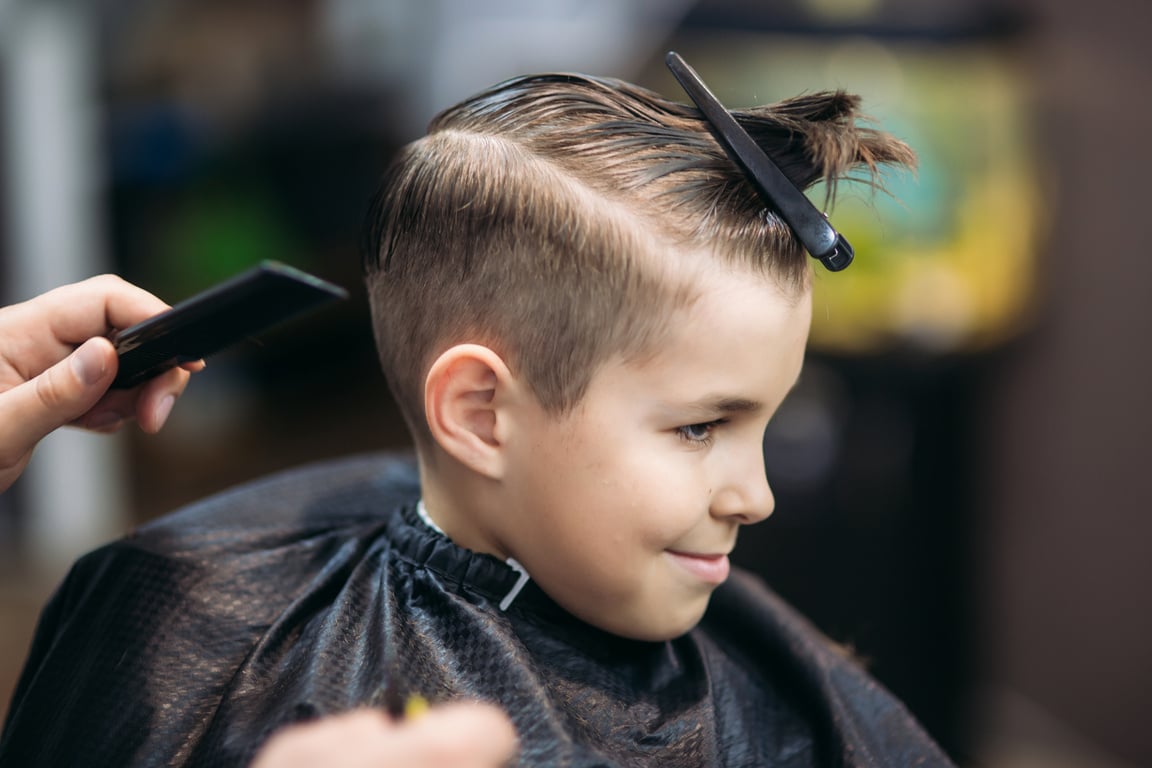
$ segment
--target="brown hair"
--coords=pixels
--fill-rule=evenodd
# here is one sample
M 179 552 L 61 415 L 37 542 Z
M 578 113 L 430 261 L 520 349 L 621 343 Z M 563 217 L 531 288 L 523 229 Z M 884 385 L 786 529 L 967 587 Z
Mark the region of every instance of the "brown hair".
M 597 367 L 613 355 L 637 356 L 653 349 L 670 312 L 691 298 L 690 287 L 661 276 L 660 251 L 689 247 L 770 276 L 796 295 L 808 285 L 808 257 L 787 226 L 770 211 L 740 170 L 719 147 L 696 108 L 669 101 L 652 92 L 621 81 L 568 73 L 513 78 L 437 115 L 425 137 L 403 148 L 392 164 L 369 217 L 364 265 L 381 362 L 393 392 L 420 443 L 426 435 L 423 419 L 423 378 L 436 356 L 454 344 L 472 342 L 491 347 L 531 386 L 543 407 L 559 415 L 578 402 Z M 860 170 L 870 184 L 880 163 L 913 164 L 912 150 L 890 136 L 858 124 L 858 98 L 839 92 L 809 95 L 732 114 L 800 189 L 824 179 L 830 186 Z

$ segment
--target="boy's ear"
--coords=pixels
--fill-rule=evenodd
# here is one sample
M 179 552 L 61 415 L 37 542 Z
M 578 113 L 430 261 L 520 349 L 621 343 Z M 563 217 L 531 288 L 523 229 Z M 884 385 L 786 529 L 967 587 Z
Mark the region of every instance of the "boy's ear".
M 514 380 L 510 371 L 500 356 L 486 346 L 473 344 L 459 344 L 441 353 L 431 367 L 425 381 L 425 412 L 432 437 L 446 453 L 474 471 L 491 478 L 499 478 L 503 473 L 504 456 L 501 431 L 503 425 L 500 413 L 510 389 L 514 389 Z

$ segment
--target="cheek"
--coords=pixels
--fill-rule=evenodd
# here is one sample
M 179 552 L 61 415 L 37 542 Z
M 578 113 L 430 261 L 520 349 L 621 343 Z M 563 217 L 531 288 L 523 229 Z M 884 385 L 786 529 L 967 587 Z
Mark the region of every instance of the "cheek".
M 540 528 L 567 536 L 573 543 L 596 544 L 598 548 L 621 554 L 628 548 L 639 545 L 660 550 L 708 514 L 708 485 L 700 455 L 681 446 L 672 435 L 650 430 L 615 428 L 599 423 L 556 435 L 550 444 L 537 446 L 533 455 L 522 457 L 535 465 L 533 495 L 537 503 L 531 514 L 543 517 Z
M 651 441 L 628 458 L 627 475 L 635 489 L 637 498 L 649 504 L 657 504 L 669 507 L 692 506 L 708 493 L 708 481 L 702 453 L 683 446 L 672 436 L 661 435 L 665 440 Z

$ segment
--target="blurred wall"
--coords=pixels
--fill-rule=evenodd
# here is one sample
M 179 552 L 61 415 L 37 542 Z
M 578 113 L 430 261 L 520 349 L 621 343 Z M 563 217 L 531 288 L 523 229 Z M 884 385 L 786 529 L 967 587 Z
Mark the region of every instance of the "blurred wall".
M 982 600 L 986 613 L 986 677 L 1015 691 L 1097 743 L 1137 765 L 1152 765 L 1152 473 L 1148 465 L 1152 452 L 1152 262 L 1146 227 L 1152 159 L 1146 145 L 1152 133 L 1152 105 L 1147 98 L 1152 68 L 1147 32 L 1152 29 L 1152 5 L 1142 0 L 1107 0 L 1087 4 L 1078 0 L 1036 0 L 1030 4 L 1037 25 L 1024 54 L 1035 81 L 1038 114 L 1052 202 L 1050 239 L 1040 261 L 1044 301 L 1033 333 L 1013 350 L 984 418 L 988 506 L 979 512 L 987 535 Z M 992 719 L 1010 717 L 1020 707 L 989 702 Z

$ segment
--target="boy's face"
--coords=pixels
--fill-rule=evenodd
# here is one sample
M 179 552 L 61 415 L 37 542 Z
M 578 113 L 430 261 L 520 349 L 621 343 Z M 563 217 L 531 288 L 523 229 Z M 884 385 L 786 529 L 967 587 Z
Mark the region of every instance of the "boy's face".
M 646 640 L 673 638 L 691 629 L 703 616 L 711 593 L 728 575 L 728 558 L 741 525 L 761 521 L 773 511 L 774 501 L 766 480 L 762 442 L 767 423 L 799 375 L 810 322 L 811 296 L 787 297 L 767 279 L 711 263 L 699 277 L 700 297 L 694 304 L 674 314 L 665 343 L 654 357 L 638 362 L 609 362 L 594 375 L 583 400 L 560 419 L 536 407 L 519 413 L 507 436 L 508 468 L 502 482 L 502 508 L 479 534 L 522 563 L 541 588 L 570 612 L 592 624 L 619 635 Z

